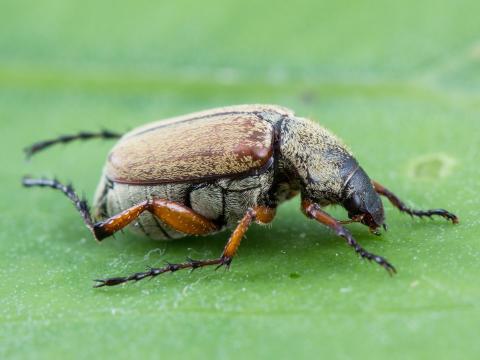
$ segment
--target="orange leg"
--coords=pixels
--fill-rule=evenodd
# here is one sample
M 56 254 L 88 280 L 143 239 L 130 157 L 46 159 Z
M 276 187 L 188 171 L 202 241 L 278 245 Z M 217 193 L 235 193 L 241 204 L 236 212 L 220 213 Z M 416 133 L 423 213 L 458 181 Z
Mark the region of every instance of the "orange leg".
M 416 210 L 408 208 L 397 196 L 376 181 L 372 181 L 375 191 L 379 194 L 386 197 L 394 206 L 402 212 L 406 213 L 413 217 L 413 216 L 422 217 L 426 216 L 429 217 L 436 216 L 440 216 L 446 219 L 451 221 L 455 224 L 458 224 L 459 220 L 456 215 L 446 210 L 442 209 L 436 209 L 421 211 L 423 210 Z
M 190 235 L 201 235 L 210 233 L 218 229 L 216 225 L 210 220 L 196 213 L 191 209 L 181 204 L 172 201 L 161 199 L 153 199 L 144 201 L 110 218 L 93 225 L 93 231 L 96 238 L 101 240 L 109 236 L 122 229 L 136 219 L 145 211 L 149 211 L 160 219 L 170 227 L 180 232 Z
M 130 281 L 137 281 L 148 277 L 152 278 L 167 272 L 174 272 L 183 269 L 194 269 L 217 264 L 217 268 L 223 266 L 229 267 L 237 251 L 243 237 L 252 222 L 255 221 L 259 223 L 268 223 L 272 221 L 275 215 L 275 209 L 259 206 L 253 209 L 248 209 L 246 213 L 237 226 L 230 237 L 220 257 L 215 259 L 199 260 L 195 260 L 188 258 L 185 263 L 169 264 L 161 268 L 151 268 L 145 272 L 136 273 L 130 276 L 95 280 L 98 284 L 94 287 L 112 286 L 124 283 Z M 178 221 L 169 223 L 164 216 L 161 219 L 178 231 L 183 231 L 178 228 L 184 225 L 179 217 L 179 213 L 171 212 L 168 218 L 175 219 Z M 126 214 L 122 213 L 124 219 L 129 219 L 130 216 L 135 216 L 136 212 L 141 210 L 132 210 L 133 208 L 125 212 L 132 211 L 133 215 Z M 115 220 L 113 220 L 112 227 L 115 227 Z M 199 229 L 204 229 L 203 222 Z M 157 210 L 155 214 L 160 217 Z M 191 219 L 190 214 L 187 219 Z
M 250 225 L 253 221 L 257 221 L 258 223 L 265 224 L 270 223 L 273 219 L 275 215 L 276 211 L 274 208 L 270 208 L 262 206 L 260 206 L 253 209 L 248 209 L 246 213 L 233 232 L 231 236 L 224 249 L 222 256 L 226 257 L 231 259 L 235 255 L 238 248 L 243 237 Z
M 56 180 L 24 178 L 22 182 L 25 187 L 48 187 L 60 191 L 70 199 L 80 214 L 86 226 L 93 234 L 96 239 L 100 241 L 105 238 L 110 236 L 122 229 L 140 216 L 145 211 L 149 211 L 174 229 L 180 232 L 191 235 L 198 235 L 207 234 L 218 229 L 216 225 L 210 220 L 196 213 L 191 209 L 181 204 L 171 201 L 159 199 L 146 200 L 112 217 L 96 223 L 93 222 L 87 202 L 78 196 L 71 185 L 65 185 Z
M 161 199 L 146 200 L 112 217 L 97 223 L 93 223 L 87 202 L 78 196 L 71 185 L 65 185 L 56 180 L 23 178 L 22 184 L 26 187 L 49 187 L 60 191 L 70 199 L 81 216 L 86 226 L 93 234 L 97 240 L 101 240 L 122 229 L 136 219 L 145 211 L 149 211 L 175 230 L 190 235 L 198 235 L 207 234 L 218 229 L 215 223 L 181 204 L 172 201 Z M 98 281 L 97 287 L 117 285 L 129 281 L 137 281 L 147 277 L 154 277 L 166 272 L 172 272 L 183 269 L 194 269 L 210 265 L 229 266 L 247 229 L 253 221 L 266 224 L 272 221 L 275 215 L 275 209 L 264 206 L 258 206 L 253 209 L 249 209 L 236 227 L 219 258 L 206 260 L 199 260 L 187 259 L 186 263 L 170 264 L 162 268 L 152 268 L 145 272 L 137 273 L 127 277 L 112 278 Z
M 363 258 L 375 262 L 383 267 L 391 274 L 397 273 L 393 265 L 392 265 L 384 258 L 368 252 L 364 249 L 357 242 L 348 230 L 337 220 L 327 213 L 322 210 L 318 204 L 313 203 L 308 200 L 302 200 L 302 210 L 305 214 L 307 216 L 327 226 L 334 231 L 339 236 L 344 238 L 349 246 L 353 247 L 358 254 Z

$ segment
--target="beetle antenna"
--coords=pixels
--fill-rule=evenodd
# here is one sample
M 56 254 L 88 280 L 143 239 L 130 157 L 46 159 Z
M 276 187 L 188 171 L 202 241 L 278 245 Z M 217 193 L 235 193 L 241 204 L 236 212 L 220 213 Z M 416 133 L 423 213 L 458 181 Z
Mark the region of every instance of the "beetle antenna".
M 27 159 L 29 159 L 38 152 L 57 144 L 63 143 L 64 144 L 71 142 L 75 140 L 87 140 L 95 138 L 108 139 L 116 139 L 121 137 L 123 135 L 107 130 L 103 130 L 99 132 L 81 132 L 77 134 L 73 135 L 62 135 L 57 138 L 38 142 L 24 149 L 25 154 Z

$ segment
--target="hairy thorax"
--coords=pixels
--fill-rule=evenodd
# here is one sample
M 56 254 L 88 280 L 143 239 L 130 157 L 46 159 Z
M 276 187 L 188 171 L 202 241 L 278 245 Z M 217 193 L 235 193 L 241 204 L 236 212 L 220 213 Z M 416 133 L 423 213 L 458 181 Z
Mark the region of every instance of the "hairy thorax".
M 345 162 L 352 158 L 351 153 L 337 137 L 321 126 L 307 119 L 297 117 L 284 120 L 282 124 L 280 150 L 281 156 L 284 163 L 285 172 L 290 173 L 290 177 L 299 182 L 305 195 L 316 199 L 322 206 L 337 202 L 342 193 L 344 182 L 341 170 Z

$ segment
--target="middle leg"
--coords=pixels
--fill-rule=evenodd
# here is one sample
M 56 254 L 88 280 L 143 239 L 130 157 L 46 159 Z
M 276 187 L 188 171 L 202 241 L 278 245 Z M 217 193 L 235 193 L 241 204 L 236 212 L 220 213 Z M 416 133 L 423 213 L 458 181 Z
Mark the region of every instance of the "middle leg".
M 229 267 L 240 245 L 242 239 L 252 222 L 256 222 L 265 224 L 271 222 L 275 215 L 275 209 L 263 206 L 259 206 L 252 209 L 249 208 L 231 235 L 220 257 L 214 259 L 200 260 L 195 260 L 188 258 L 186 262 L 174 264 L 170 263 L 161 268 L 151 268 L 144 272 L 137 273 L 124 277 L 119 277 L 95 280 L 97 283 L 94 287 L 113 286 L 131 281 L 138 281 L 148 277 L 152 278 L 167 272 L 173 272 L 184 269 L 190 269 L 194 270 L 198 268 L 214 265 L 218 267 L 224 266 Z

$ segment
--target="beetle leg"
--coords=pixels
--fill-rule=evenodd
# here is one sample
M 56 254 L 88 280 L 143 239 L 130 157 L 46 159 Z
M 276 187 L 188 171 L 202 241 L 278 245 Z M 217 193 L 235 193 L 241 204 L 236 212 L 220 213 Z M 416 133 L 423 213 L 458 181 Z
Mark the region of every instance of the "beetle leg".
M 218 226 L 212 221 L 197 213 L 190 208 L 176 202 L 163 199 L 150 199 L 133 206 L 114 216 L 94 224 L 93 229 L 95 237 L 99 240 L 103 239 L 122 229 L 140 216 L 145 211 L 152 213 L 170 227 L 179 232 L 190 235 L 204 235 L 218 230 Z
M 339 236 L 344 238 L 349 246 L 353 247 L 358 254 L 363 258 L 375 262 L 386 269 L 392 276 L 396 271 L 395 267 L 392 265 L 384 258 L 368 252 L 359 245 L 350 232 L 346 228 L 342 226 L 340 222 L 327 213 L 322 210 L 319 205 L 306 200 L 302 201 L 302 211 L 310 218 L 314 219 L 330 228 Z
M 89 132 L 81 132 L 77 134 L 73 135 L 62 135 L 55 139 L 47 140 L 38 142 L 24 149 L 27 159 L 36 153 L 45 149 L 53 145 L 61 143 L 68 143 L 75 140 L 86 140 L 94 138 L 113 139 L 119 138 L 123 135 L 106 130 L 101 130 L 103 131 L 97 133 Z
M 248 228 L 253 221 L 256 221 L 257 223 L 264 224 L 270 223 L 273 219 L 276 213 L 276 209 L 264 206 L 259 206 L 252 209 L 248 209 L 246 213 L 237 226 L 233 232 L 230 238 L 225 247 L 222 255 L 229 258 L 233 258 L 237 251 L 241 241 Z
M 408 207 L 394 194 L 376 181 L 372 181 L 375 191 L 379 194 L 386 197 L 396 208 L 402 212 L 409 214 L 410 216 L 425 217 L 440 216 L 446 219 L 451 221 L 455 224 L 458 224 L 459 220 L 456 215 L 446 210 L 442 209 L 436 209 L 421 211 L 423 210 L 415 210 Z
M 133 274 L 129 276 L 94 280 L 98 283 L 93 287 L 113 286 L 132 281 L 138 281 L 148 277 L 152 278 L 164 273 L 173 272 L 184 269 L 190 269 L 194 270 L 200 268 L 212 265 L 217 265 L 217 269 L 222 266 L 229 267 L 237 251 L 243 237 L 249 227 L 253 221 L 260 223 L 268 223 L 272 221 L 275 215 L 275 209 L 262 206 L 252 209 L 248 209 L 246 213 L 237 226 L 231 235 L 220 257 L 215 259 L 199 260 L 195 260 L 188 258 L 186 262 L 174 264 L 169 263 L 165 266 L 161 268 L 150 268 L 146 271 Z
M 122 229 L 136 219 L 143 211 L 148 211 L 160 218 L 168 225 L 178 231 L 192 235 L 199 235 L 208 233 L 217 230 L 217 225 L 204 217 L 196 213 L 191 209 L 181 204 L 171 201 L 159 199 L 146 200 L 112 217 L 96 223 L 93 222 L 87 201 L 79 198 L 71 185 L 65 185 L 56 180 L 24 178 L 22 182 L 25 187 L 49 187 L 60 191 L 66 195 L 73 203 L 81 215 L 84 222 L 87 227 L 99 241 L 109 236 Z
M 85 199 L 81 199 L 76 193 L 71 185 L 65 185 L 61 183 L 55 179 L 34 179 L 25 177 L 22 181 L 23 186 L 28 187 L 49 187 L 60 191 L 66 195 L 73 203 L 77 210 L 80 214 L 84 222 L 88 229 L 94 233 L 94 226 L 87 201 Z

